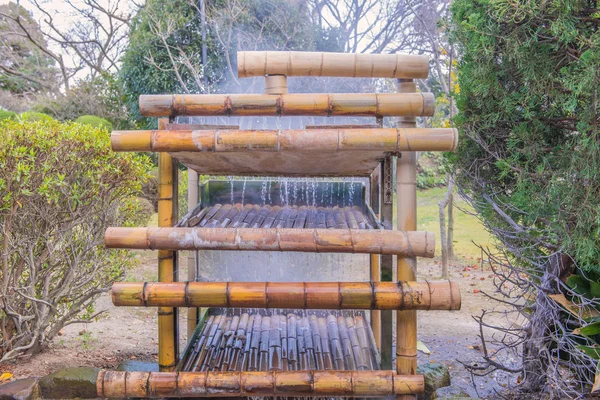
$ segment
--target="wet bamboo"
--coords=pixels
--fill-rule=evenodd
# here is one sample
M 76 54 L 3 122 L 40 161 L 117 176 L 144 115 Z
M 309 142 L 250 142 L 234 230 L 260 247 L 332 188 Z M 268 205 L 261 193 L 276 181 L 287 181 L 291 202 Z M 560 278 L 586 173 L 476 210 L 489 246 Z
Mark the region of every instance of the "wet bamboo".
M 167 153 L 160 153 L 158 157 L 158 225 L 162 227 L 171 227 L 176 223 L 177 217 L 176 213 L 177 205 L 177 169 L 171 156 Z M 161 307 L 158 311 L 158 363 L 161 371 L 171 371 L 175 368 L 177 360 L 177 335 L 175 309 L 170 307 Z M 158 254 L 158 278 L 160 282 L 173 282 L 177 255 L 175 251 L 169 250 L 160 250 Z M 169 121 L 163 118 L 158 121 L 159 129 L 164 128 Z
M 347 129 L 256 130 L 185 130 L 175 131 L 163 130 L 113 131 L 111 135 L 111 143 L 113 151 L 196 152 L 250 152 L 255 151 L 268 152 L 313 151 L 317 152 L 330 151 L 376 151 L 397 153 L 403 151 L 453 151 L 457 144 L 457 130 L 453 128 L 370 128 L 362 129 Z
M 392 93 L 373 94 L 357 93 L 348 93 L 274 94 L 189 94 L 159 95 L 142 95 L 139 99 L 140 111 L 142 115 L 150 117 L 174 116 L 373 116 L 377 117 L 392 116 L 432 116 L 435 109 L 434 97 L 432 93 L 415 92 L 402 94 Z M 279 87 L 268 90 L 284 90 Z
M 417 231 L 407 232 L 400 231 L 372 230 L 334 229 L 266 228 L 140 228 L 113 227 L 106 230 L 105 237 L 105 245 L 109 248 L 145 249 L 162 250 L 218 250 L 318 252 L 394 254 L 404 257 L 414 256 L 433 257 L 435 248 L 435 235 L 430 232 Z
M 275 308 L 298 309 L 368 309 L 391 310 L 460 310 L 460 296 L 457 283 L 449 281 L 424 281 L 422 282 L 290 282 L 174 282 L 170 283 L 142 282 L 118 282 L 113 284 L 112 297 L 114 305 L 119 306 L 181 307 Z
M 371 54 L 349 53 L 319 52 L 270 51 L 241 51 L 237 53 L 238 71 L 238 78 L 278 74 L 289 76 L 315 76 L 348 77 L 395 78 L 407 78 L 420 79 L 427 78 L 429 70 L 429 61 L 428 56 L 399 54 Z
M 402 152 L 397 161 L 396 178 L 397 206 L 397 230 L 412 231 L 416 230 L 416 152 Z M 396 341 L 396 370 L 398 374 L 416 374 L 417 362 L 417 315 L 415 310 L 403 310 L 397 312 Z M 397 257 L 397 277 L 399 281 L 406 280 L 413 281 L 417 280 L 417 261 L 415 257 L 407 258 Z M 398 80 L 398 92 L 411 92 L 416 90 L 416 83 L 411 80 Z M 416 120 L 411 117 L 398 119 L 396 126 L 400 128 L 410 129 L 416 127 Z M 399 400 L 415 399 L 415 396 L 398 396 Z
M 424 392 L 424 380 L 422 375 L 400 376 L 391 371 L 305 371 L 223 372 L 134 372 L 101 370 L 98 376 L 96 385 L 98 397 L 103 398 L 165 398 L 216 397 L 284 397 L 288 396 L 301 397 L 368 397 L 404 394 L 418 394 Z

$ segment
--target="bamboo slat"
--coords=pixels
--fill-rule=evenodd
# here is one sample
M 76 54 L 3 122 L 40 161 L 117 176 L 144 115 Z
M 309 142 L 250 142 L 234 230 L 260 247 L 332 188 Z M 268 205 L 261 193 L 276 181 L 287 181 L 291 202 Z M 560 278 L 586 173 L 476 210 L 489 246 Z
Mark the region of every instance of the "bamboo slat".
M 176 211 L 177 207 L 177 169 L 171 156 L 166 153 L 160 153 L 158 159 L 158 225 L 162 227 L 171 227 L 176 223 L 177 217 Z M 158 363 L 161 371 L 172 371 L 176 366 L 178 355 L 177 322 L 175 309 L 167 307 L 158 309 Z M 168 250 L 160 250 L 158 254 L 158 277 L 160 282 L 173 282 L 177 259 L 176 251 Z M 159 119 L 159 128 L 163 128 L 169 120 Z
M 146 249 L 161 250 L 229 250 L 252 251 L 280 251 L 390 254 L 404 256 L 434 257 L 435 247 L 435 235 L 430 232 L 415 231 L 407 232 L 399 231 L 344 229 L 268 228 L 144 228 L 110 227 L 105 234 L 105 245 L 109 248 Z
M 416 172 L 417 174 L 416 153 L 412 152 L 405 152 L 398 158 L 396 173 L 396 190 L 398 194 L 397 205 L 397 229 L 410 231 L 417 229 Z M 417 363 L 417 312 L 410 310 L 397 311 L 396 318 L 396 371 L 400 374 L 407 374 L 416 373 Z M 417 258 L 397 258 L 397 279 L 413 281 L 417 279 Z M 416 83 L 411 80 L 398 80 L 398 92 L 409 92 L 416 89 Z M 397 127 L 407 129 L 416 126 L 415 118 L 405 117 L 397 120 Z M 397 400 L 413 400 L 417 397 L 403 395 L 397 397 Z
M 326 309 L 368 309 L 391 310 L 459 310 L 461 304 L 459 288 L 455 282 L 447 281 L 421 282 L 277 282 L 177 282 L 169 283 L 137 282 L 118 282 L 113 284 L 112 291 L 113 304 L 117 306 L 216 307 L 241 308 Z
M 327 129 L 281 130 L 182 130 L 178 131 L 160 130 L 113 131 L 111 135 L 111 143 L 113 151 L 197 152 L 278 152 L 311 151 L 319 152 L 334 151 L 375 151 L 388 152 L 415 151 L 452 151 L 457 147 L 458 133 L 454 128 L 379 128 L 377 129 Z
M 373 116 L 377 117 L 392 116 L 433 116 L 435 109 L 435 100 L 433 94 L 419 92 L 398 94 L 394 93 L 369 94 L 361 93 L 285 94 L 275 93 L 284 91 L 283 82 L 275 77 L 268 77 L 266 88 L 273 92 L 269 94 L 203 94 L 141 95 L 139 99 L 140 114 L 150 117 L 174 116 Z
M 239 372 L 130 372 L 101 370 L 97 379 L 97 393 L 99 398 L 165 398 L 216 397 L 248 397 L 252 396 L 263 397 L 267 396 L 330 397 L 336 396 L 353 397 L 378 397 L 390 395 L 424 393 L 424 380 L 422 375 L 400 376 L 391 371 L 299 371 Z
M 423 79 L 428 77 L 429 61 L 427 56 L 398 54 L 370 54 L 348 53 L 276 51 L 241 51 L 237 53 L 238 73 L 239 78 L 277 74 L 292 76 L 315 76 L 348 77 L 395 78 L 404 78 Z

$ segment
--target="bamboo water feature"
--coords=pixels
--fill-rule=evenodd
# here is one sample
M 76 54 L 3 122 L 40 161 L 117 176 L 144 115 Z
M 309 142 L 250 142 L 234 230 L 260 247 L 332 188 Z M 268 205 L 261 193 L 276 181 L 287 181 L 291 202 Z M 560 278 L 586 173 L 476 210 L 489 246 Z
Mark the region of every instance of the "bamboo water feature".
M 455 129 L 416 128 L 415 117 L 431 116 L 435 108 L 433 94 L 418 92 L 410 80 L 428 77 L 428 60 L 425 56 L 279 52 L 238 52 L 239 77 L 264 76 L 266 94 L 146 95 L 139 98 L 142 115 L 160 117 L 157 131 L 114 131 L 110 138 L 114 151 L 159 151 L 159 226 L 155 228 L 108 228 L 105 237 L 106 247 L 159 250 L 159 282 L 115 282 L 112 292 L 114 305 L 155 307 L 159 308 L 159 373 L 103 372 L 98 377 L 98 396 L 113 398 L 144 397 L 368 397 L 393 395 L 409 399 L 424 391 L 423 377 L 416 374 L 416 310 L 459 310 L 460 294 L 457 283 L 416 281 L 416 257 L 434 257 L 434 234 L 415 230 L 414 151 L 454 151 L 458 141 Z M 230 202 L 203 200 L 185 216 L 177 218 L 177 163 L 205 175 L 300 177 L 367 177 L 359 206 L 352 203 L 357 195 L 349 192 L 338 205 L 316 204 L 314 187 L 311 200 L 292 204 L 286 195 L 277 201 L 263 195 L 261 203 L 246 201 L 244 179 L 241 200 L 235 202 L 232 182 Z M 204 282 L 198 265 L 189 282 L 178 282 L 177 251 L 228 253 L 280 254 L 282 279 L 241 282 L 238 275 Z M 175 123 L 176 116 L 363 116 L 377 118 L 377 124 L 306 126 L 302 129 L 253 130 Z M 332 265 L 341 277 L 334 282 L 286 279 L 286 257 L 314 254 L 369 255 L 371 281 L 352 280 L 344 271 L 344 263 Z M 289 94 L 287 76 L 328 76 L 406 79 L 399 87 L 401 93 L 379 94 Z M 208 309 L 187 330 L 194 330 L 182 355 L 178 351 L 177 309 L 181 307 Z M 382 361 L 392 359 L 391 349 L 381 347 L 391 342 L 392 329 L 379 314 L 359 310 L 397 310 L 397 370 L 390 370 Z M 398 257 L 398 282 L 381 282 L 381 268 L 391 255 Z M 396 189 L 398 193 L 398 227 L 392 226 L 390 209 Z M 397 181 L 392 187 L 390 167 L 394 157 L 399 157 Z M 382 117 L 401 117 L 395 127 L 383 128 Z M 245 270 L 254 268 L 260 277 L 260 265 L 244 265 Z

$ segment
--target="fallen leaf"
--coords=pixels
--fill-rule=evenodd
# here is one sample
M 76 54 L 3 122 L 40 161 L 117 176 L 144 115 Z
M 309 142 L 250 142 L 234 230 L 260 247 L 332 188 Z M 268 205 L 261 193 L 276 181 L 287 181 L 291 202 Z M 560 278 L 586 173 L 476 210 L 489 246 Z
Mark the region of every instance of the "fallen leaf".
M 480 280 L 483 280 L 481 281 L 485 280 L 485 277 L 481 277 Z
M 13 376 L 14 375 L 8 372 L 2 372 L 4 373 L 0 374 L 0 382 L 8 380 L 12 378 Z
M 474 293 L 479 293 L 479 290 L 478 289 L 474 289 L 473 292 Z
M 425 354 L 431 354 L 431 352 L 427 347 L 422 341 L 418 340 L 417 343 L 417 349 Z

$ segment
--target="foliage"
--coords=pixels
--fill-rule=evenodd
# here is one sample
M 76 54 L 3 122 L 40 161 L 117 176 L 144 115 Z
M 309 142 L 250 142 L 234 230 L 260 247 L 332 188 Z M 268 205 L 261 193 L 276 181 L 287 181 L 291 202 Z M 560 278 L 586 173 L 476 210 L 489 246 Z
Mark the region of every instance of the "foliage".
M 32 111 L 28 111 L 30 112 L 25 112 L 20 114 L 18 117 L 19 120 L 24 121 L 33 122 L 37 121 L 41 121 L 45 122 L 52 121 L 53 119 L 50 115 L 43 113 Z
M 126 251 L 105 249 L 103 245 L 104 232 L 107 227 L 132 224 L 140 207 L 135 197 L 139 192 L 150 165 L 147 159 L 136 154 L 112 152 L 110 148 L 109 136 L 105 130 L 75 123 L 60 123 L 56 121 L 5 121 L 0 124 L 0 243 L 2 247 L 0 278 L 2 289 L 0 296 L 0 360 L 12 359 L 21 355 L 34 354 L 45 348 L 65 325 L 89 320 L 95 317 L 93 304 L 97 297 L 108 290 L 112 282 L 123 277 L 125 270 L 132 266 L 133 260 Z
M 0 56 L 2 60 L 0 64 L 0 89 L 7 90 L 11 93 L 24 96 L 52 91 L 56 88 L 57 70 L 54 65 L 54 60 L 45 52 L 47 45 L 39 26 L 30 13 L 17 3 L 11 2 L 0 5 Z M 28 30 L 31 36 L 31 40 L 19 33 L 21 26 Z
M 443 157 L 440 153 L 424 152 L 419 154 L 417 162 L 417 185 L 418 189 L 425 189 L 443 186 L 446 184 L 446 180 L 445 169 L 443 165 Z
M 225 67 L 214 40 L 210 36 L 207 41 L 208 53 L 208 71 L 202 71 L 201 62 L 201 54 L 202 44 L 199 13 L 193 3 L 186 0 L 178 0 L 166 2 L 158 0 L 149 0 L 132 20 L 128 46 L 125 52 L 120 73 L 125 89 L 127 103 L 133 119 L 148 127 L 155 127 L 156 119 L 144 119 L 139 112 L 138 99 L 140 94 L 154 94 L 187 92 L 198 93 L 203 92 L 202 81 L 197 79 L 196 72 L 202 72 L 202 76 L 207 75 L 210 84 L 219 80 L 219 72 Z
M 528 319 L 517 337 L 510 335 L 515 343 L 523 343 L 524 380 L 522 387 L 529 390 L 554 389 L 563 397 L 578 395 L 595 371 L 595 365 L 578 351 L 568 332 L 572 317 L 558 310 L 548 294 L 563 292 L 570 296 L 577 296 L 561 281 L 572 272 L 574 264 L 584 273 L 600 273 L 600 196 L 600 148 L 598 102 L 600 50 L 600 12 L 597 1 L 581 0 L 563 0 L 546 2 L 495 0 L 456 0 L 453 4 L 453 39 L 460 53 L 457 105 L 460 111 L 454 122 L 460 130 L 459 148 L 453 161 L 458 172 L 457 182 L 507 252 L 504 263 L 507 273 L 525 274 L 512 282 L 520 283 L 521 295 L 529 299 L 526 315 L 522 303 L 514 302 Z M 580 386 L 573 388 L 574 382 L 566 382 L 562 362 L 564 358 L 578 374 Z
M 0 109 L 0 121 L 7 119 L 11 119 L 11 120 L 15 119 L 17 114 L 15 112 L 11 111 L 4 110 Z
M 109 132 L 113 130 L 112 124 L 107 120 L 103 118 L 91 115 L 82 115 L 75 120 L 75 122 L 86 125 L 90 125 L 90 126 L 103 129 Z
M 122 85 L 115 75 L 106 73 L 91 79 L 80 81 L 63 95 L 48 97 L 38 97 L 32 108 L 37 111 L 46 113 L 61 121 L 75 120 L 79 117 L 85 115 L 93 115 L 108 120 L 114 126 L 122 129 L 130 126 L 125 104 L 126 98 L 124 94 Z

